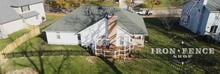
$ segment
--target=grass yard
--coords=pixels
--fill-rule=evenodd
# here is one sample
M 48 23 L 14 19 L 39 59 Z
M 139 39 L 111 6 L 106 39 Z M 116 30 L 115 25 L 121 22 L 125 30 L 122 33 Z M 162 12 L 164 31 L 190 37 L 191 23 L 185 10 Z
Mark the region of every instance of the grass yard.
M 96 57 L 90 57 L 80 56 L 74 57 L 68 57 L 68 59 L 64 61 L 61 69 L 60 72 L 62 74 L 114 74 L 115 72 L 106 64 L 100 58 Z M 56 74 L 57 72 L 53 70 L 55 69 L 58 69 L 59 65 L 60 65 L 62 60 L 63 60 L 63 56 L 55 56 L 51 57 L 43 57 L 44 63 L 45 74 Z M 21 69 L 25 67 L 32 67 L 32 64 L 25 58 L 17 58 L 15 59 L 11 59 L 4 67 L 4 69 L 11 70 L 17 69 Z M 37 58 L 34 57 L 30 58 L 32 59 L 37 63 Z M 17 64 L 13 66 L 10 64 L 15 64 L 15 63 Z M 39 65 L 39 64 L 36 65 L 40 66 Z
M 146 49 L 149 50 L 146 52 L 150 52 L 150 48 L 157 48 L 155 47 L 164 48 L 170 47 L 173 48 L 181 48 L 180 44 L 182 40 L 183 41 L 186 43 L 190 44 L 193 48 L 215 48 L 215 54 L 213 55 L 193 55 L 193 57 L 191 60 L 190 58 L 191 62 L 187 65 L 192 66 L 194 66 L 194 68 L 192 72 L 188 72 L 191 73 L 220 73 L 220 44 L 217 44 L 213 43 L 206 39 L 198 37 L 198 35 L 192 33 L 186 29 L 178 25 L 174 25 L 170 32 L 169 33 L 165 30 L 164 26 L 160 23 L 160 20 L 156 19 L 145 19 L 145 23 L 146 22 L 149 34 L 149 43 Z M 167 64 L 173 63 L 168 59 L 171 57 L 162 55 L 161 56 L 158 56 L 164 60 L 162 61 L 166 61 L 168 62 Z M 146 53 L 149 54 L 151 53 Z M 145 55 L 148 56 L 150 55 Z
M 89 4 L 96 5 L 109 6 L 118 6 L 118 4 L 115 4 L 111 1 L 105 1 L 101 2 L 98 0 L 93 0 L 88 3 Z
M 42 30 L 55 22 L 63 16 L 59 16 L 51 15 L 46 14 L 46 16 L 47 20 L 40 25 L 40 29 Z
M 191 69 L 186 71 L 185 73 L 194 74 L 202 74 L 209 73 L 218 74 L 220 70 L 220 51 L 219 53 L 220 48 L 219 44 L 214 44 L 203 39 L 198 38 L 193 34 L 187 30 L 179 26 L 173 26 L 172 30 L 168 33 L 158 19 L 145 19 L 145 23 L 146 23 L 149 34 L 149 40 L 144 49 L 142 49 L 139 53 L 135 55 L 136 57 L 131 60 L 125 61 L 121 60 L 117 60 L 113 62 L 110 59 L 110 63 L 97 57 L 93 56 L 69 56 L 67 60 L 66 59 L 62 64 L 63 57 L 64 59 L 64 56 L 45 56 L 43 57 L 44 69 L 46 74 L 52 74 L 56 73 L 56 70 L 62 62 L 60 73 L 63 74 L 104 74 L 118 74 L 116 73 L 130 74 L 178 74 L 182 72 L 175 67 L 180 67 L 181 65 L 171 62 L 170 57 L 166 55 L 152 55 L 150 49 L 152 48 L 159 47 L 161 48 L 166 47 L 174 47 L 178 48 L 182 47 L 177 44 L 183 41 L 187 43 L 188 43 L 194 47 L 212 47 L 216 49 L 216 51 L 215 55 L 196 55 L 190 60 L 192 61 L 185 66 L 189 67 L 192 66 L 192 68 Z M 30 46 L 29 44 L 32 44 L 34 48 L 37 48 L 42 47 L 46 50 L 57 50 L 66 49 L 80 51 L 85 51 L 85 50 L 78 46 L 55 45 L 50 45 L 45 42 L 40 36 L 38 36 L 24 43 L 15 50 L 14 52 L 18 52 L 18 51 L 22 50 L 22 48 Z M 16 69 L 31 68 L 33 68 L 32 64 L 25 58 L 10 58 L 8 62 L 4 65 L 2 67 L 4 72 L 5 71 L 12 71 Z M 34 61 L 39 67 L 39 62 L 37 57 L 31 57 Z M 32 50 L 32 46 L 31 48 L 28 48 L 28 50 Z
M 9 37 L 5 39 L 0 39 L 0 51 L 5 48 L 8 44 L 12 42 L 16 39 L 20 37 L 26 33 L 27 33 L 31 30 L 25 29 L 21 29 L 23 30 L 20 30 L 11 34 L 10 36 L 9 34 Z
M 157 59 L 153 56 L 150 55 L 146 57 L 148 58 L 138 58 L 125 62 L 127 61 L 120 61 L 116 60 L 114 64 L 110 64 L 105 62 L 99 58 L 94 56 L 72 56 L 65 61 L 67 62 L 64 62 L 61 72 L 63 74 L 70 74 L 75 73 L 79 74 L 83 73 L 84 74 L 94 74 L 101 73 L 101 74 L 105 73 L 110 74 L 114 74 L 119 73 L 114 70 L 117 70 L 124 74 L 143 73 L 170 73 L 172 74 L 179 73 L 166 64 L 165 61 L 160 61 L 163 59 Z M 31 44 L 35 46 L 32 46 L 37 48 L 42 46 L 45 47 L 45 50 L 54 50 L 67 49 L 80 51 L 83 50 L 85 50 L 78 46 L 54 45 L 45 44 L 45 42 L 42 38 L 38 37 L 34 37 L 36 38 L 31 39 L 17 48 L 14 52 L 18 52 L 24 48 L 31 45 L 27 45 L 27 44 Z M 15 69 L 21 69 L 29 67 L 33 68 L 32 64 L 25 58 L 10 58 L 8 63 L 4 65 L 3 68 L 4 71 L 11 71 Z M 50 66 L 50 64 L 52 64 L 56 67 L 58 67 L 61 62 L 61 61 L 63 58 L 63 56 L 45 56 L 44 58 L 44 62 L 45 66 L 44 66 L 46 74 L 54 74 L 53 67 Z M 39 62 L 37 59 L 37 57 L 31 57 L 34 61 L 35 62 L 39 64 Z M 147 50 L 143 50 L 142 54 L 149 54 L 149 51 Z M 32 48 L 28 49 L 29 50 Z
M 183 3 L 184 3 L 184 0 L 159 0 L 160 2 L 160 4 L 159 5 L 155 5 L 154 4 L 153 9 L 161 9 L 162 8 L 172 6 L 171 7 L 175 6 L 173 7 L 181 8 Z M 145 1 L 144 6 L 144 7 L 151 8 L 152 6 L 153 5 L 149 2 L 152 0 L 147 0 L 149 1 Z M 172 4 L 173 5 L 171 5 L 171 4 Z

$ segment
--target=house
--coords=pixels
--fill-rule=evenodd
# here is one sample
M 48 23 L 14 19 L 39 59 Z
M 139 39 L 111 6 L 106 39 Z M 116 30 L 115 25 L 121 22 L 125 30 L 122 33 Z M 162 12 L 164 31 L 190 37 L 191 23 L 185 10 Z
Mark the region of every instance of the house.
M 5 38 L 7 38 L 9 34 L 10 34 L 19 30 L 26 28 L 27 25 L 40 25 L 46 18 L 44 10 L 43 1 L 44 0 L 0 0 L 1 1 L 0 6 L 0 11 L 1 9 L 0 16 L 0 39 Z
M 143 47 L 144 45 L 144 40 L 146 35 L 147 37 L 148 33 L 145 24 L 142 17 L 134 13 L 132 13 L 122 9 L 114 7 L 94 6 L 81 6 L 72 12 L 45 29 L 46 34 L 47 38 L 47 42 L 50 44 L 71 45 L 80 45 L 84 47 L 88 47 L 92 49 L 90 50 L 96 55 L 101 55 L 113 57 L 114 56 L 109 54 L 118 54 L 122 53 L 122 52 L 127 54 L 131 52 L 130 51 L 136 47 Z M 128 55 L 123 55 L 126 56 Z
M 180 25 L 190 30 L 195 33 L 199 34 L 200 35 L 208 35 L 214 38 L 215 40 L 220 41 L 220 27 L 219 29 L 220 23 L 220 1 L 218 0 L 190 0 L 186 2 L 185 2 L 183 6 L 182 17 L 181 15 Z

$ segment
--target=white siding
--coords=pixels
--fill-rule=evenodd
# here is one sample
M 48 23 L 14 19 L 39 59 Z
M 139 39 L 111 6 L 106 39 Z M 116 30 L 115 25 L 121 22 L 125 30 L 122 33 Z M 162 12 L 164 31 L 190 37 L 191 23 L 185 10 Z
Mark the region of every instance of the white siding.
M 78 41 L 77 34 L 73 32 L 58 32 L 60 33 L 54 32 L 50 32 L 46 31 L 47 40 L 48 44 L 54 44 L 69 45 L 78 45 Z M 57 35 L 61 35 L 60 36 L 58 39 Z
M 220 30 L 220 13 L 210 13 L 208 19 L 206 27 L 206 30 L 205 34 L 208 35 L 209 35 L 211 27 L 211 26 L 216 25 L 218 25 L 218 28 L 215 34 L 214 32 L 214 35 L 219 35 Z M 216 17 L 219 18 L 219 19 L 216 19 Z
M 133 36 L 137 37 L 141 37 L 141 39 L 133 39 L 132 42 L 134 45 L 137 45 L 141 47 L 144 47 L 144 39 L 145 39 L 143 34 L 136 34 Z
M 204 3 L 202 4 L 206 5 L 208 1 L 209 0 L 204 0 Z
M 26 28 L 26 26 L 21 19 L 19 20 L 18 20 L 10 22 L 3 24 L 3 29 L 4 33 L 9 34 L 10 34 L 19 30 Z
M 126 31 L 120 27 L 118 25 L 117 29 L 116 44 L 116 46 L 127 46 L 129 42 L 130 43 L 133 45 L 137 45 L 143 47 L 144 45 L 144 34 L 131 34 Z M 138 39 L 134 39 L 130 38 L 133 36 L 138 37 L 139 36 L 142 38 L 140 39 L 136 40 Z M 121 42 L 121 38 L 123 38 L 122 41 L 124 41 L 122 45 L 121 44 L 120 40 Z
M 46 17 L 43 3 L 38 3 L 36 4 L 30 5 L 30 11 L 35 11 L 39 13 L 39 16 L 38 16 L 41 21 L 42 16 L 43 18 L 44 16 L 46 20 Z
M 35 11 L 39 13 L 39 15 L 34 17 L 32 17 L 25 19 L 25 23 L 32 25 L 40 25 L 41 22 L 42 24 L 42 17 L 44 17 L 45 18 L 44 22 L 46 20 L 46 17 L 44 8 L 43 3 L 39 3 L 35 4 L 29 5 L 30 9 L 29 11 L 25 11 L 23 12 L 21 11 L 21 7 L 17 7 L 16 9 L 16 7 L 12 7 L 17 13 L 22 14 L 27 13 L 33 11 Z M 38 19 L 36 19 L 37 16 Z
M 102 19 L 96 23 L 88 27 L 80 32 L 79 32 L 81 35 L 81 41 L 82 45 L 90 45 L 92 43 L 94 45 L 97 39 L 102 36 L 106 36 L 107 32 L 107 23 L 108 25 L 107 20 L 108 19 L 104 18 Z
M 25 23 L 31 25 L 37 25 L 41 24 L 42 20 L 41 22 L 41 17 L 37 16 L 33 16 L 35 17 L 29 17 L 31 18 L 24 19 Z
M 121 38 L 123 38 L 122 41 L 127 42 L 132 42 L 130 41 L 131 35 L 130 34 L 121 28 L 119 27 L 121 26 L 117 26 L 117 31 L 116 42 L 116 46 L 123 46 L 127 44 L 123 43 L 123 45 L 120 44 Z
M 211 12 L 209 15 L 206 27 L 205 31 L 205 35 L 209 35 L 213 37 L 215 40 L 220 41 L 220 13 L 216 12 L 217 13 L 213 12 L 215 13 Z M 213 25 L 217 25 L 218 26 L 216 32 L 217 33 L 212 33 L 210 32 L 211 28 Z
M 4 29 L 2 24 L 1 26 L 0 24 L 0 39 L 3 39 L 8 37 L 7 33 L 5 33 L 3 29 Z

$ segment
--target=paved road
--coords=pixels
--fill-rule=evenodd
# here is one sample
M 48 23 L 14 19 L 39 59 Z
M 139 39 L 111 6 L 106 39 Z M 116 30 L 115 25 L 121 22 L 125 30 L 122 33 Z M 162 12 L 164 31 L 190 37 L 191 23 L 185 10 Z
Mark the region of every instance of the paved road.
M 162 16 L 162 15 L 174 17 L 180 17 L 181 15 L 182 9 L 171 9 L 169 10 L 165 9 L 162 9 L 158 10 L 150 10 L 150 14 L 151 13 L 153 14 L 149 16 L 142 16 L 145 18 L 154 18 Z M 171 14 L 171 15 L 170 16 L 170 14 Z M 172 16 L 172 14 L 173 14 L 173 15 Z

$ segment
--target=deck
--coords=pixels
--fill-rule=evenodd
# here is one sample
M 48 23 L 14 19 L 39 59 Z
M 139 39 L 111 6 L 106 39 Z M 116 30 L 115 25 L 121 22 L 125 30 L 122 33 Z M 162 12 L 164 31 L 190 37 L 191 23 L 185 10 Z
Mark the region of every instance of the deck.
M 121 59 L 125 59 L 129 57 L 131 50 L 131 48 L 122 46 L 96 46 L 95 53 L 95 55 L 100 56 L 106 57 L 109 58 Z

